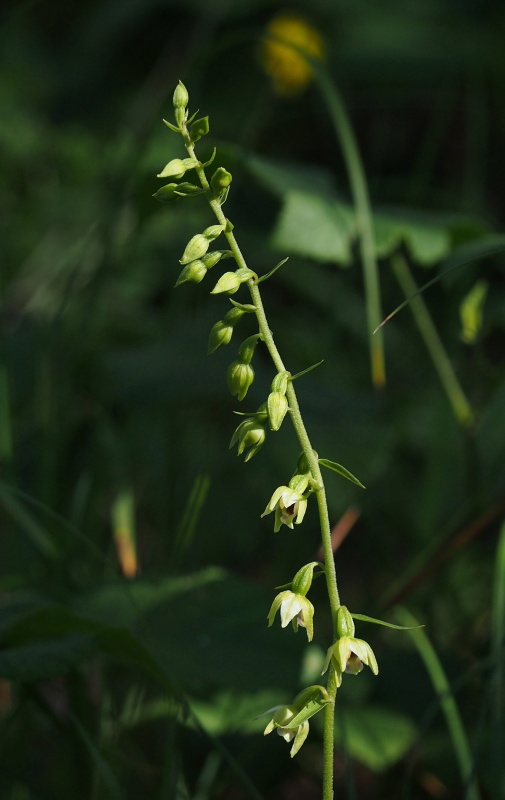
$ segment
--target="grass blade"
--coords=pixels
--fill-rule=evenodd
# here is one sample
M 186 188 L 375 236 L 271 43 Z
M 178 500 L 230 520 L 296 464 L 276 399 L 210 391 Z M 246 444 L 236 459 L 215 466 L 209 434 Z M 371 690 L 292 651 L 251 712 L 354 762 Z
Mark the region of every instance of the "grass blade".
M 446 675 L 440 661 L 423 628 L 417 628 L 407 631 L 425 665 L 435 691 L 439 699 L 441 708 L 445 717 L 451 738 L 463 783 L 466 788 L 465 796 L 466 800 L 482 800 L 474 773 L 474 767 L 472 754 L 455 699 Z M 407 626 L 418 626 L 419 624 L 413 615 L 402 607 L 396 609 L 396 615 L 401 624 Z

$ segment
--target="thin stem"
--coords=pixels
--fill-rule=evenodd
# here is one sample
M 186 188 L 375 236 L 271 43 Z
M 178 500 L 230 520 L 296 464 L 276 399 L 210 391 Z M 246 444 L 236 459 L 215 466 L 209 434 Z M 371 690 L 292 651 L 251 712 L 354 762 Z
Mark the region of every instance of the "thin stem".
M 383 388 L 386 379 L 383 339 L 373 335 L 381 320 L 381 301 L 372 213 L 367 183 L 358 145 L 348 116 L 344 104 L 336 87 L 325 70 L 317 60 L 312 59 L 310 63 L 314 72 L 316 81 L 325 100 L 339 140 L 342 154 L 346 167 L 355 209 L 366 296 L 367 321 L 369 337 L 372 379 L 374 387 Z
M 340 602 L 331 537 L 331 533 L 325 489 L 317 455 L 313 448 L 304 423 L 293 383 L 289 380 L 286 392 L 291 419 L 302 450 L 308 462 L 312 478 L 316 486 L 316 494 L 325 564 L 325 576 L 333 623 L 333 643 L 337 637 L 337 613 L 340 606 Z M 327 689 L 331 701 L 324 707 L 323 784 L 323 800 L 333 800 L 334 727 L 335 701 L 337 688 L 334 670 L 330 668 Z M 261 337 L 278 372 L 286 372 L 285 367 L 268 323 L 259 288 L 256 278 L 249 278 L 247 284 L 253 303 Z M 238 268 L 247 268 L 246 262 L 227 219 L 224 214 L 219 201 L 213 195 L 203 167 L 198 165 L 195 169 L 207 199 L 219 223 L 225 227 L 225 235 Z M 182 133 L 188 154 L 197 161 L 187 128 L 183 124 Z
M 458 422 L 464 426 L 468 426 L 473 421 L 473 412 L 454 371 L 453 367 L 423 299 L 418 293 L 418 288 L 411 274 L 405 259 L 401 254 L 396 254 L 391 261 L 393 271 L 406 297 L 410 299 L 410 307 L 417 324 L 418 328 L 449 401 Z

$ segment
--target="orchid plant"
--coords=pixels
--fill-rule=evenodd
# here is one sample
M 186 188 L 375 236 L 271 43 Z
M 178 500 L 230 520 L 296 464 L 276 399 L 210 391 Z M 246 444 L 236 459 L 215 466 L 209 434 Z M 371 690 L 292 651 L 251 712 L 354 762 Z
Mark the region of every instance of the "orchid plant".
M 210 329 L 209 353 L 229 344 L 244 315 L 255 315 L 259 331 L 243 341 L 227 373 L 228 388 L 242 402 L 256 377 L 252 363 L 257 345 L 262 342 L 272 360 L 275 372 L 267 397 L 255 413 L 246 415 L 233 434 L 230 446 L 238 445 L 238 453 L 248 461 L 257 453 L 271 433 L 278 431 L 285 419 L 290 418 L 302 452 L 292 477 L 274 490 L 262 516 L 274 513 L 274 530 L 302 524 L 308 502 L 314 502 L 318 508 L 324 563 L 312 562 L 305 564 L 274 599 L 268 617 L 268 624 L 272 626 L 278 611 L 283 629 L 291 623 L 295 632 L 302 626 L 311 642 L 314 629 L 314 608 L 307 596 L 315 574 L 324 574 L 333 623 L 333 636 L 328 648 L 323 670 L 327 684 L 307 687 L 289 705 L 273 707 L 264 713 L 272 717 L 264 730 L 265 736 L 274 730 L 292 745 L 290 753 L 294 757 L 307 738 L 310 718 L 319 713 L 324 714 L 323 800 L 333 798 L 334 720 L 336 695 L 345 673 L 358 674 L 366 664 L 376 676 L 379 668 L 374 654 L 367 641 L 355 638 L 354 619 L 386 624 L 362 615 L 352 614 L 341 604 L 331 540 L 329 515 L 321 467 L 334 471 L 360 486 L 361 482 L 341 465 L 319 456 L 313 448 L 302 417 L 295 388 L 295 380 L 308 370 L 294 376 L 286 369 L 265 314 L 260 287 L 286 260 L 281 262 L 266 275 L 259 276 L 247 265 L 234 232 L 234 227 L 223 211 L 233 177 L 223 166 L 215 168 L 209 180 L 207 172 L 216 156 L 203 164 L 196 156 L 195 144 L 209 132 L 209 117 L 188 116 L 188 91 L 180 81 L 173 95 L 175 123 L 164 120 L 168 128 L 182 137 L 188 157 L 172 159 L 157 176 L 171 180 L 155 193 L 154 197 L 163 203 L 200 195 L 207 201 L 216 221 L 190 239 L 180 259 L 182 270 L 175 285 L 201 282 L 212 268 L 225 259 L 233 260 L 235 269 L 222 273 L 210 293 L 232 296 L 242 288 L 249 293 L 248 302 L 240 302 L 230 297 L 231 309 Z M 219 238 L 226 239 L 226 246 L 212 249 Z M 189 171 L 196 176 L 192 181 L 183 180 Z

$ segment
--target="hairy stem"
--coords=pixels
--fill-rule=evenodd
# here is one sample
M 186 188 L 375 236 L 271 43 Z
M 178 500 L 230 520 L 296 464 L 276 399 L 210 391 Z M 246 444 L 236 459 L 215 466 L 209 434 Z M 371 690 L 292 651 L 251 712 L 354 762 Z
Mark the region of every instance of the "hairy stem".
M 331 538 L 331 531 L 325 489 L 317 455 L 313 448 L 303 420 L 293 382 L 289 381 L 286 392 L 291 419 L 302 450 L 309 464 L 311 475 L 317 487 L 315 493 L 317 502 L 325 564 L 325 576 L 333 623 L 333 642 L 337 637 L 337 613 L 340 606 L 340 601 Z M 330 699 L 324 710 L 323 783 L 323 800 L 332 800 L 333 795 L 334 725 L 335 701 L 337 688 L 334 671 L 330 668 L 327 689 Z M 247 281 L 262 339 L 269 353 L 277 372 L 286 372 L 285 367 L 268 323 L 256 277 Z M 220 203 L 213 195 L 203 166 L 197 166 L 196 171 L 207 199 L 219 223 L 225 227 L 225 235 L 238 268 L 247 268 L 247 264 L 228 221 L 223 212 Z M 187 127 L 183 124 L 182 132 L 189 157 L 196 158 Z

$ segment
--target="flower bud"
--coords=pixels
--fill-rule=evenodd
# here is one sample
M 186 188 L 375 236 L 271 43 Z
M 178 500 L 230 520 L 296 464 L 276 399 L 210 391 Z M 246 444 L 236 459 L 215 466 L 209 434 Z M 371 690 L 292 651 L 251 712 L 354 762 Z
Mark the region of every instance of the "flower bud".
M 249 363 L 244 363 L 240 361 L 236 361 L 228 367 L 227 380 L 229 389 L 232 396 L 237 396 L 239 401 L 242 401 L 245 397 L 249 388 L 253 384 L 255 372 Z
M 309 483 L 310 473 L 300 474 L 296 473 L 290 480 L 288 484 L 289 488 L 297 492 L 302 493 L 306 490 Z
M 191 124 L 189 133 L 191 143 L 195 143 L 197 141 L 209 132 L 209 120 L 208 116 L 196 120 Z
M 254 334 L 246 339 L 241 345 L 238 352 L 238 360 L 245 364 L 249 364 L 253 357 L 258 340 L 260 334 Z
M 306 474 L 310 472 L 310 466 L 306 456 L 303 452 L 300 455 L 297 465 L 297 473 L 302 474 Z M 313 449 L 313 453 L 316 459 L 319 458 L 317 454 Z
M 180 80 L 173 94 L 173 103 L 174 109 L 184 109 L 188 105 L 189 97 L 187 89 Z
M 232 175 L 223 167 L 217 168 L 212 177 L 210 183 L 216 198 L 222 200 L 226 199 L 227 192 L 232 180 Z
M 223 251 L 213 251 L 208 253 L 202 257 L 202 259 L 208 269 L 209 269 L 218 263 L 223 256 Z
M 224 320 L 219 320 L 212 328 L 209 337 L 208 350 L 208 354 L 212 353 L 222 345 L 227 345 L 231 340 L 233 333 L 233 327 L 225 324 Z
M 201 282 L 207 273 L 207 269 L 201 260 L 197 259 L 186 265 L 180 274 L 175 285 L 175 287 L 187 282 L 192 282 L 197 283 Z
M 181 159 L 176 158 L 171 160 L 157 176 L 160 178 L 172 177 L 176 179 L 182 178 L 187 170 L 194 168 L 198 163 L 195 159 L 191 158 Z
M 217 238 L 224 230 L 224 225 L 212 225 L 208 227 L 203 231 L 203 236 L 205 236 L 208 240 L 210 242 Z
M 220 293 L 233 294 L 239 289 L 241 283 L 239 278 L 235 272 L 226 272 L 220 278 L 211 292 L 211 294 L 216 294 Z
M 302 567 L 295 575 L 292 582 L 292 591 L 296 594 L 305 597 L 312 584 L 313 576 L 313 571 L 316 566 L 318 566 L 318 562 L 310 562 Z
M 200 259 L 207 251 L 210 243 L 206 237 L 202 234 L 197 234 L 189 241 L 180 260 L 180 264 L 186 264 L 196 259 Z
M 178 127 L 180 129 L 187 119 L 188 113 L 186 108 L 189 98 L 188 93 L 184 85 L 180 81 L 174 92 L 173 98 L 174 112 L 175 119 Z
M 152 196 L 160 202 L 164 203 L 177 198 L 178 183 L 170 183 L 157 190 Z
M 219 346 L 228 344 L 232 338 L 234 327 L 246 312 L 239 308 L 234 307 L 226 314 L 224 318 L 216 323 L 211 330 L 209 338 L 208 353 L 214 352 Z
M 256 415 L 243 421 L 237 428 L 234 433 L 230 444 L 230 448 L 238 441 L 238 455 L 241 455 L 248 446 L 250 449 L 245 459 L 246 463 L 258 451 L 264 442 L 266 437 L 266 430 Z
M 355 631 L 355 626 L 351 615 L 346 606 L 342 606 L 338 609 L 337 616 L 337 630 L 339 637 L 354 637 Z
M 274 378 L 271 385 L 271 392 L 279 392 L 285 394 L 287 389 L 288 381 L 290 374 L 287 372 L 279 372 Z
M 268 397 L 267 404 L 270 427 L 272 431 L 278 431 L 288 410 L 288 402 L 286 396 L 280 392 L 271 392 Z

